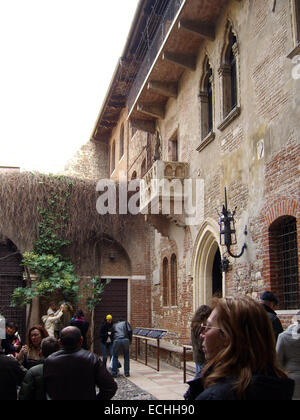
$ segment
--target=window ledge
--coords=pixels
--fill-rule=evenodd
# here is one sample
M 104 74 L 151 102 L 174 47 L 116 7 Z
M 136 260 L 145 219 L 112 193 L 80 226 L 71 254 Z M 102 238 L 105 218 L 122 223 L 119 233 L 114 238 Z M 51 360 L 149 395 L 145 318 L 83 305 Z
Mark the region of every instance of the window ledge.
M 218 127 L 219 130 L 222 131 L 236 118 L 240 115 L 241 111 L 241 107 L 240 106 L 236 106 L 236 107 L 232 109 L 228 115 L 226 116 Z
M 215 133 L 212 131 L 210 131 L 202 140 L 199 146 L 198 146 L 196 150 L 199 152 L 200 152 L 209 144 L 215 139 Z
M 300 55 L 300 43 L 288 54 L 287 58 L 291 59 L 296 56 L 299 55 Z

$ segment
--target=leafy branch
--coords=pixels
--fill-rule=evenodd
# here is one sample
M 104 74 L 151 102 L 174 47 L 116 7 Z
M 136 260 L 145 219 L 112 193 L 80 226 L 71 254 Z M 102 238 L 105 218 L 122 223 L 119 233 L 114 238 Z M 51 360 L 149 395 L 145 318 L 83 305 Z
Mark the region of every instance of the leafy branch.
M 67 210 L 67 200 L 70 196 L 73 183 L 69 181 L 67 190 L 62 196 L 56 192 L 51 192 L 48 202 L 47 208 L 36 207 L 41 219 L 39 226 L 39 237 L 34 244 L 33 251 L 24 253 L 22 263 L 26 270 L 34 274 L 33 278 L 30 278 L 26 288 L 16 288 L 13 293 L 11 301 L 11 306 L 24 306 L 32 301 L 35 296 L 48 298 L 53 294 L 61 295 L 63 299 L 74 302 L 79 298 L 78 294 L 79 290 L 79 280 L 76 276 L 74 267 L 72 263 L 61 255 L 61 249 L 71 243 L 64 238 L 64 234 L 69 216 Z M 53 176 L 48 179 L 53 182 Z
M 88 310 L 92 312 L 95 308 L 102 300 L 102 295 L 105 287 L 109 284 L 111 280 L 109 279 L 105 280 L 105 281 L 100 279 L 97 277 L 90 280 L 90 284 L 85 285 L 84 287 L 88 292 L 89 290 L 90 297 L 87 298 L 86 302 L 86 306 Z

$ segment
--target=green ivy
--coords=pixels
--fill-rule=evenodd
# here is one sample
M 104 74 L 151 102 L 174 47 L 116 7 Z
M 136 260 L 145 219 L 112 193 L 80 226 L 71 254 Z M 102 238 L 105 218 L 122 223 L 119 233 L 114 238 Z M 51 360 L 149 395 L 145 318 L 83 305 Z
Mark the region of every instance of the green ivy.
M 39 225 L 39 237 L 34 244 L 33 251 L 24 253 L 22 264 L 30 273 L 34 274 L 34 278 L 28 286 L 24 288 L 16 288 L 13 293 L 11 301 L 11 306 L 24 306 L 32 301 L 33 297 L 39 297 L 50 298 L 54 293 L 63 299 L 74 303 L 80 298 L 79 294 L 79 280 L 76 276 L 74 267 L 72 262 L 63 257 L 61 253 L 63 247 L 70 245 L 70 242 L 64 238 L 64 234 L 69 216 L 67 209 L 67 201 L 70 196 L 73 184 L 72 182 L 68 182 L 67 187 L 67 191 L 62 195 L 56 192 L 52 192 L 48 200 L 48 204 L 46 208 L 37 207 L 37 210 L 41 218 Z M 49 179 L 50 184 L 55 177 L 61 181 L 64 177 L 57 177 L 50 174 Z

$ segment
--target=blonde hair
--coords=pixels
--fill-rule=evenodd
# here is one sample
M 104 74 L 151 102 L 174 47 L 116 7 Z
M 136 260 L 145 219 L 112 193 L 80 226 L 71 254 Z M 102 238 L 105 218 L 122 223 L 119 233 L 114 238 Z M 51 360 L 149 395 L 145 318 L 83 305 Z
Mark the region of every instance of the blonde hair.
M 261 374 L 263 375 L 274 374 L 278 377 L 283 378 L 288 377 L 285 373 L 279 366 L 277 360 L 275 339 L 270 320 L 264 308 L 258 302 L 247 296 L 232 298 L 214 299 L 212 307 L 216 310 L 217 321 L 218 325 L 227 339 L 228 344 L 211 360 L 207 364 L 203 370 L 204 386 L 206 388 L 214 384 L 227 377 L 233 377 L 237 379 L 234 387 L 237 391 L 237 395 L 239 399 L 243 399 L 244 394 L 254 374 Z

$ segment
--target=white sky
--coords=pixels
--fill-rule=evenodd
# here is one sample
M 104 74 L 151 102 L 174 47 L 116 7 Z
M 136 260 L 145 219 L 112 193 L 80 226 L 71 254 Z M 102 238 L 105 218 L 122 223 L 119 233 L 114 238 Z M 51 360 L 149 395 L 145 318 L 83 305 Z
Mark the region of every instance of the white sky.
M 67 160 L 89 139 L 119 58 L 123 51 L 137 5 L 139 0 L 0 0 L 0 166 L 20 166 L 24 169 L 55 173 L 63 168 Z

